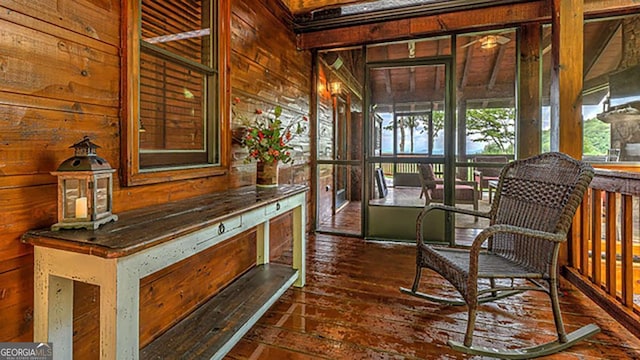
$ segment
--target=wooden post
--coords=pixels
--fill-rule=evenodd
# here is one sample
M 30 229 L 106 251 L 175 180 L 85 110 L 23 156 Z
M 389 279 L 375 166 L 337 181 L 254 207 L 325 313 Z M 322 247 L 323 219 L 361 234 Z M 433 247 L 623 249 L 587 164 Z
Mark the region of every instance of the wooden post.
M 551 109 L 550 151 L 561 151 L 577 159 L 582 159 L 583 136 L 582 125 L 583 54 L 584 30 L 583 0 L 551 0 L 552 8 L 552 57 L 550 103 Z M 558 263 L 562 266 L 567 264 L 569 251 L 566 246 L 561 246 Z M 569 235 L 569 245 L 576 242 L 580 232 L 571 228 Z
M 583 0 L 552 0 L 552 59 L 551 82 L 551 151 L 559 150 L 577 159 L 581 159 L 583 138 L 582 129 L 582 99 L 583 77 Z
M 460 95 L 458 102 L 458 117 L 457 119 L 458 123 L 457 130 L 457 148 L 459 159 L 458 157 L 457 161 L 462 161 L 466 160 L 466 156 L 467 150 L 466 146 L 467 120 L 466 116 L 467 110 L 467 101 Z M 458 168 L 456 169 L 457 177 L 467 181 L 468 167 Z
M 516 155 L 518 159 L 526 158 L 540 153 L 541 149 L 541 90 L 540 83 L 541 51 L 540 47 L 541 39 L 541 25 L 538 23 L 524 24 L 519 30 L 519 37 L 518 88 L 517 97 L 518 107 L 518 111 L 516 131 Z

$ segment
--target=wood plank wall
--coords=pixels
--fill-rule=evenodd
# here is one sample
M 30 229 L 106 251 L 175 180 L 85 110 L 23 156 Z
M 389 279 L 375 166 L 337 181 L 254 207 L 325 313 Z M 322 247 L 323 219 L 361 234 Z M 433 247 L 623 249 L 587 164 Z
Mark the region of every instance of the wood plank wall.
M 333 160 L 335 148 L 334 139 L 334 116 L 333 112 L 334 100 L 331 95 L 328 87 L 330 70 L 324 64 L 320 63 L 318 70 L 318 99 L 317 108 L 318 138 L 317 144 L 318 160 Z M 318 222 L 321 224 L 326 220 L 332 217 L 333 213 L 333 200 L 335 196 L 335 192 L 333 180 L 334 170 L 334 165 L 320 165 L 318 168 L 318 183 L 317 187 L 318 195 L 317 202 Z
M 29 229 L 48 227 L 56 221 L 56 179 L 48 173 L 73 154 L 69 146 L 87 134 L 100 146 L 99 155 L 108 160 L 113 168 L 120 169 L 120 44 L 121 0 L 71 0 L 45 1 L 7 0 L 0 4 L 0 102 L 0 320 L 0 341 L 32 341 L 33 287 L 33 264 L 32 247 L 20 244 L 19 237 Z M 294 33 L 286 26 L 288 17 L 275 0 L 240 0 L 232 2 L 232 34 L 230 67 L 233 95 L 241 97 L 247 105 L 265 108 L 281 103 L 288 117 L 308 116 L 311 72 L 311 56 L 309 51 L 296 51 Z M 254 183 L 255 164 L 243 165 L 243 149 L 236 145 L 231 149 L 233 161 L 229 175 L 124 188 L 116 180 L 114 192 L 114 213 Z M 309 183 L 310 169 L 309 136 L 305 135 L 297 139 L 296 163 L 281 170 L 281 183 Z M 77 286 L 76 303 L 84 305 L 76 310 L 76 318 L 92 318 L 97 303 L 95 289 L 85 286 Z M 222 261 L 238 257 L 233 250 Z M 88 330 L 76 333 L 79 339 L 92 331 Z

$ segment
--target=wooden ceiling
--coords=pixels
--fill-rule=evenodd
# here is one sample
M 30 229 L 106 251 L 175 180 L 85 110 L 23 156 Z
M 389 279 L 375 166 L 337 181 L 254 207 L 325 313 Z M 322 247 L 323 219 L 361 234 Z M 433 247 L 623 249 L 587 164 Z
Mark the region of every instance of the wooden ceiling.
M 459 35 L 457 39 L 455 88 L 457 100 L 465 100 L 468 108 L 514 107 L 515 103 L 516 71 L 516 32 L 512 29 L 466 35 Z M 372 70 L 370 74 L 370 89 L 372 100 L 381 110 L 393 108 L 400 112 L 418 112 L 442 106 L 445 94 L 445 83 L 444 66 L 405 66 L 401 67 L 383 67 Z M 596 105 L 607 95 L 609 75 L 617 70 L 623 57 L 622 20 L 618 18 L 586 23 L 584 31 L 585 43 L 590 45 L 584 47 L 585 105 Z M 448 36 L 439 38 L 410 40 L 370 46 L 367 52 L 367 61 L 372 62 L 395 60 L 428 58 L 452 54 Z M 543 103 L 547 106 L 549 99 L 551 60 L 551 26 L 545 26 L 542 33 L 543 73 Z M 338 50 L 339 54 L 353 73 L 365 60 L 352 54 L 360 50 Z M 487 35 L 500 35 L 503 43 L 491 48 L 482 48 L 482 40 Z M 364 80 L 364 73 L 354 75 L 361 84 Z M 349 59 L 359 59 L 358 64 L 354 63 Z
M 455 63 L 456 67 L 455 87 L 457 100 L 466 100 L 468 108 L 513 107 L 515 102 L 516 70 L 516 32 L 512 29 L 464 35 L 458 35 Z M 401 69 L 381 69 L 371 72 L 370 87 L 373 102 L 381 106 L 411 106 L 407 111 L 417 111 L 424 107 L 431 107 L 444 99 L 444 68 L 429 66 L 408 66 Z M 611 18 L 607 20 L 587 22 L 584 31 L 584 105 L 597 105 L 607 93 L 609 74 L 617 71 L 623 57 L 621 19 Z M 373 46 L 367 51 L 367 61 L 371 62 L 415 58 L 419 59 L 451 54 L 448 38 L 432 39 L 415 37 L 414 39 Z M 347 5 L 370 3 L 381 5 L 382 1 L 330 0 L 281 0 L 296 14 Z M 544 26 L 541 43 L 543 70 L 541 78 L 543 83 L 543 103 L 548 105 L 550 88 L 551 42 L 550 26 Z M 488 34 L 500 35 L 508 39 L 494 48 L 482 48 L 480 40 Z M 456 0 L 425 0 L 424 3 L 440 6 L 456 3 Z M 352 57 L 347 49 L 342 56 L 345 60 Z M 362 83 L 365 77 L 352 74 Z M 397 0 L 397 4 L 404 3 L 411 0 Z M 386 0 L 384 7 L 395 1 Z
M 362 3 L 373 2 L 377 0 L 281 0 L 290 10 L 294 15 L 312 12 L 312 11 L 341 6 Z

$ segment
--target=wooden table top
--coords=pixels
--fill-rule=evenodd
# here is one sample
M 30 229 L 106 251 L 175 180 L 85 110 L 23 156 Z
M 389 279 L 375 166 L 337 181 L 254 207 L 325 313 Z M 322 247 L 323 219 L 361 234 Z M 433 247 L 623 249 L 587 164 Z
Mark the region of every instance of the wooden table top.
M 281 199 L 307 191 L 308 187 L 304 185 L 281 185 L 276 188 L 267 188 L 263 189 L 251 186 L 220 192 L 144 208 L 118 213 L 118 221 L 105 224 L 96 230 L 74 229 L 65 229 L 54 231 L 47 229 L 32 230 L 22 235 L 22 242 L 34 245 L 94 255 L 106 258 L 114 258 L 126 256 L 161 243 L 180 237 L 255 208 L 276 202 Z

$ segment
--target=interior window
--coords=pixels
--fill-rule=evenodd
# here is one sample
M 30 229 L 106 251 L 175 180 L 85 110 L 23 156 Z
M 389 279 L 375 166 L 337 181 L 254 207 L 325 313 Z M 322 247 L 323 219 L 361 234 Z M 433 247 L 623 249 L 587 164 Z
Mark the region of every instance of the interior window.
M 220 69 L 219 41 L 222 37 L 220 23 L 228 18 L 220 15 L 218 0 L 172 1 L 142 0 L 131 6 L 130 24 L 136 30 L 134 34 L 127 34 L 130 58 L 127 63 L 128 101 L 129 128 L 126 134 L 130 149 L 129 160 L 126 164 L 128 184 L 157 182 L 165 180 L 164 171 L 182 171 L 182 178 L 211 175 L 205 171 L 193 171 L 193 169 L 212 168 L 221 166 L 220 132 L 222 95 Z
M 175 1 L 170 2 L 143 0 L 141 8 L 140 73 L 140 169 L 146 169 L 159 167 L 214 163 L 218 158 L 213 150 L 215 126 L 209 113 L 215 114 L 215 105 L 208 100 L 215 97 L 216 72 L 213 36 L 212 21 L 215 17 L 211 10 L 211 0 L 204 0 L 195 2 Z

